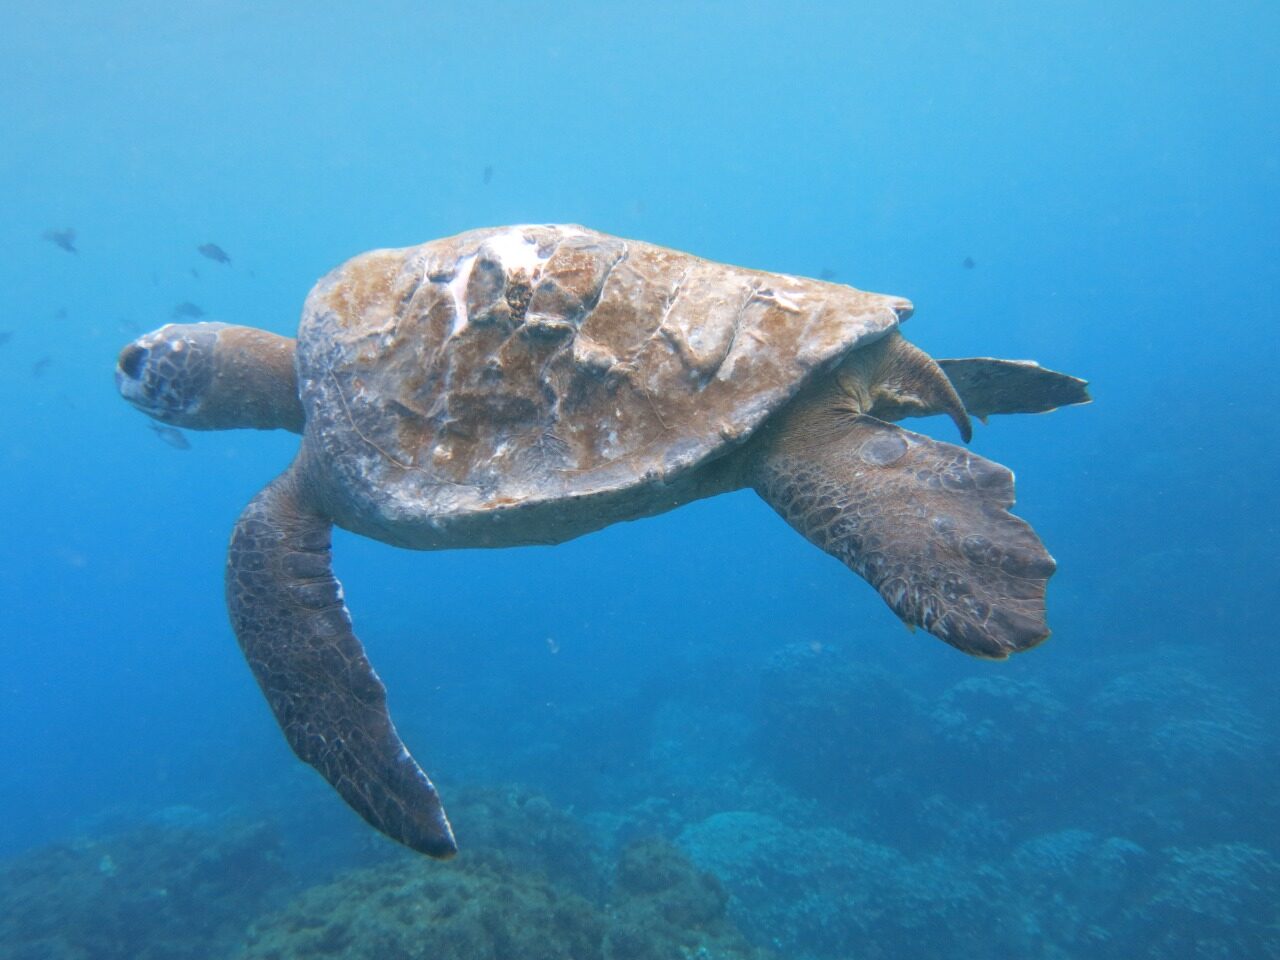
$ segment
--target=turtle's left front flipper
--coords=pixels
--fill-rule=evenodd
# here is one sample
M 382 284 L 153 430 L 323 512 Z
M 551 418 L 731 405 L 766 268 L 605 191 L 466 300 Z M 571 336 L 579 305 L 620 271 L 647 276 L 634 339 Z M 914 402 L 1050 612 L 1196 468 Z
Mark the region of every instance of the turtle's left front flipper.
M 229 550 L 226 584 L 231 621 L 242 649 L 290 746 L 301 759 L 315 767 L 357 813 L 382 833 L 415 850 L 436 857 L 451 857 L 458 849 L 434 785 L 409 753 L 395 730 L 387 710 L 385 688 L 371 666 L 355 633 L 331 567 L 330 542 L 331 522 L 309 506 L 293 467 L 252 499 L 236 524 Z
M 869 581 L 903 621 L 919 626 L 965 652 L 988 658 L 1002 658 L 1040 643 L 1050 634 L 1045 619 L 1045 588 L 1056 564 L 1030 526 L 1007 511 L 1014 501 L 1012 472 L 955 445 L 939 442 L 866 415 L 810 407 L 766 429 L 748 466 L 748 483 L 801 534 Z

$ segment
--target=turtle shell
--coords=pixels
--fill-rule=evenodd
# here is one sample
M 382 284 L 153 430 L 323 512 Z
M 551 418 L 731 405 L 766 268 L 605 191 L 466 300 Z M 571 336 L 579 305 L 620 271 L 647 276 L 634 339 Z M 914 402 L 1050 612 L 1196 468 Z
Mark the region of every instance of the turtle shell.
M 304 451 L 338 523 L 394 542 L 422 547 L 458 545 L 448 531 L 477 542 L 556 541 L 561 533 L 534 529 L 514 538 L 477 536 L 474 518 L 560 504 L 555 522 L 565 522 L 564 504 L 600 511 L 603 500 L 614 502 L 588 528 L 624 517 L 633 491 L 663 487 L 740 443 L 811 378 L 856 347 L 886 334 L 910 308 L 909 302 L 827 282 L 727 266 L 651 244 L 616 238 L 576 226 L 540 225 L 476 230 L 410 248 L 368 251 L 322 278 L 307 299 L 299 332 L 298 373 L 306 420 Z

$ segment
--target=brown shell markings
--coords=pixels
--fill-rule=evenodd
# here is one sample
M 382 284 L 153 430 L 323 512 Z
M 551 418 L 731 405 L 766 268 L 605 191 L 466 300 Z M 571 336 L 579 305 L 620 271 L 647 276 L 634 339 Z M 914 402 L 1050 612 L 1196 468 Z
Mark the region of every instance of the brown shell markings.
M 357 513 L 378 512 L 380 526 L 617 491 L 639 484 L 668 482 L 748 435 L 816 372 L 894 327 L 908 302 L 840 285 L 727 266 L 654 245 L 621 239 L 574 226 L 522 226 L 474 231 L 415 247 L 370 252 L 347 262 L 317 284 L 305 306 L 299 337 L 299 367 L 309 447 L 321 452 L 338 494 L 358 500 Z

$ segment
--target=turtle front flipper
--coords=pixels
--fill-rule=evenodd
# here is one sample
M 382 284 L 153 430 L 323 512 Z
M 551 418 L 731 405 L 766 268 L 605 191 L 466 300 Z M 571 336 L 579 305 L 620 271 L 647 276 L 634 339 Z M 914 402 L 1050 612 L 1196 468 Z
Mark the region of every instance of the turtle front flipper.
M 1012 472 L 957 446 L 933 440 L 869 416 L 811 407 L 781 421 L 762 435 L 747 478 L 760 495 L 800 533 L 871 583 L 903 622 L 919 626 L 965 652 L 987 658 L 1002 658 L 1040 643 L 1050 634 L 1045 621 L 1045 589 L 1056 565 L 1030 526 L 1007 511 L 1014 501 Z
M 389 717 L 384 689 L 353 630 L 340 585 L 331 572 L 330 520 L 308 507 L 294 467 L 273 481 L 251 501 L 236 524 L 229 550 L 226 584 L 230 615 L 240 646 L 290 746 L 301 759 L 315 767 L 355 811 L 382 833 L 419 852 L 443 859 L 456 853 L 456 842 L 434 785 L 405 748 Z

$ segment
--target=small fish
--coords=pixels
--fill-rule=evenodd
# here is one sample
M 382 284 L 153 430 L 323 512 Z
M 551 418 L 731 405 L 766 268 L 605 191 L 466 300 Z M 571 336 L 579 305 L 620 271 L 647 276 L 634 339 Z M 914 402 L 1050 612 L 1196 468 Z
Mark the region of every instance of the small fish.
M 962 262 L 962 267 L 966 269 L 972 269 L 976 267 L 976 261 L 970 256 L 966 256 Z
M 166 444 L 178 450 L 191 450 L 191 444 L 181 431 L 171 426 L 152 421 L 148 425 L 157 436 Z
M 487 165 L 483 168 L 482 179 L 484 184 L 487 185 L 491 183 L 494 171 L 492 166 Z
M 61 230 L 51 229 L 44 232 L 42 239 L 55 244 L 63 250 L 73 254 L 79 253 L 75 245 L 76 233 L 75 229 L 69 227 Z
M 197 252 L 209 259 L 222 264 L 230 264 L 231 260 L 230 256 L 219 246 L 215 243 L 209 242 L 196 247 Z
M 819 279 L 826 281 L 834 280 L 838 274 L 836 271 L 828 267 L 823 267 L 819 273 Z
M 0 331 L 0 346 L 7 344 L 12 338 L 14 334 L 10 331 Z
M 171 318 L 176 320 L 185 318 L 198 319 L 205 315 L 205 311 L 198 305 L 188 301 L 185 301 L 176 305 L 171 312 Z
M 53 358 L 47 355 L 41 357 L 34 362 L 31 368 L 31 372 L 34 377 L 41 377 L 47 368 L 53 363 Z
M 191 276 L 196 279 L 200 279 L 200 274 L 196 267 L 190 267 L 189 270 Z
M 57 309 L 54 314 L 54 318 L 60 320 L 65 320 L 68 316 L 68 309 L 64 306 Z

